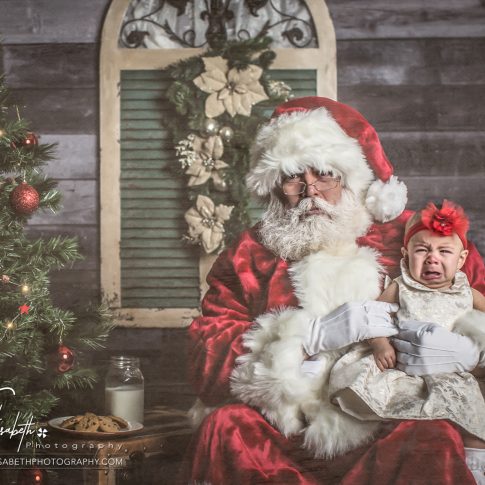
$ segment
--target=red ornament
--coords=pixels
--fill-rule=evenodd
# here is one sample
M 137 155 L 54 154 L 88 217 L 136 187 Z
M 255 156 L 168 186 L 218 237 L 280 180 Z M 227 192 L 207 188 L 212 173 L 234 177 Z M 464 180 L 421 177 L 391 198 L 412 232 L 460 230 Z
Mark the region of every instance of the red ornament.
M 36 135 L 32 132 L 28 132 L 24 140 L 22 140 L 22 146 L 29 147 L 33 147 L 38 145 L 38 139 Z
M 37 468 L 28 469 L 20 470 L 17 476 L 17 485 L 48 485 L 48 480 L 46 471 Z
M 17 141 L 12 141 L 11 144 L 11 148 L 15 149 L 20 147 L 24 147 L 31 148 L 38 145 L 38 137 L 32 132 L 28 132 L 25 137 L 24 139 Z
M 25 182 L 21 182 L 11 193 L 10 198 L 10 202 L 11 206 L 16 213 L 22 215 L 30 215 L 38 208 L 40 199 L 39 194 L 35 188 L 29 185 Z
M 57 370 L 62 373 L 66 372 L 72 369 L 74 364 L 75 358 L 73 351 L 65 345 L 61 344 L 57 350 Z

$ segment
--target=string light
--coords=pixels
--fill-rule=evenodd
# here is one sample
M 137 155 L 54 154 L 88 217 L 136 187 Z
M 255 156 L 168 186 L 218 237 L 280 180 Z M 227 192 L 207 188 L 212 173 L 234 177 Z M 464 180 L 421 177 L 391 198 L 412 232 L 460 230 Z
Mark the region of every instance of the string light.
M 7 275 L 2 275 L 1 278 L 2 283 L 6 284 L 10 284 L 15 286 L 20 287 L 20 291 L 22 295 L 26 296 L 30 295 L 31 291 L 31 287 L 26 283 L 24 282 L 19 284 L 14 281 Z
M 28 315 L 30 308 L 30 306 L 23 304 L 25 305 L 23 305 L 19 307 L 20 313 L 18 314 L 12 319 L 7 320 L 3 325 L 5 329 L 3 334 L 0 338 L 0 340 L 3 340 L 7 335 L 15 330 L 16 330 L 17 326 L 16 321 L 18 317 L 24 314 Z
M 12 333 L 16 328 L 16 326 L 15 319 L 11 320 L 7 320 L 4 324 L 4 327 L 5 329 L 3 334 L 0 339 L 1 340 L 2 340 L 6 338 L 8 334 Z

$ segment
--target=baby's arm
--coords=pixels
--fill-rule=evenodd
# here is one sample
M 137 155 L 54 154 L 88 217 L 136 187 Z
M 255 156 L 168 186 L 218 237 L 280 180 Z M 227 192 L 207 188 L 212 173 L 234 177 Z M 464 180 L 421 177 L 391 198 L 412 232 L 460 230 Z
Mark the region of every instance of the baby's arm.
M 394 368 L 396 364 L 396 355 L 395 350 L 387 337 L 379 337 L 367 340 L 367 341 L 373 350 L 373 354 L 378 367 L 382 372 L 386 369 Z M 399 289 L 397 283 L 392 282 L 381 295 L 377 300 L 380 301 L 384 301 L 390 303 L 398 303 L 399 299 L 399 295 L 398 293 Z
M 473 288 L 472 287 L 473 304 L 473 308 L 479 311 L 485 312 L 485 297 L 478 291 Z M 471 373 L 476 377 L 483 378 L 485 377 L 485 367 L 476 367 Z
M 478 291 L 472 288 L 473 304 L 473 308 L 480 311 L 485 312 L 485 296 L 483 295 Z

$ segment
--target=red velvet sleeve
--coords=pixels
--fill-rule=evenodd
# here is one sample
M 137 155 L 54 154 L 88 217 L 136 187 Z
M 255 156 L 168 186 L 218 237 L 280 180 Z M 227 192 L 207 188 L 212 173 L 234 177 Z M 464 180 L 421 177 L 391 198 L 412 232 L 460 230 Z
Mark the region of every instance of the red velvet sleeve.
M 468 247 L 469 253 L 464 265 L 462 269 L 466 274 L 469 280 L 470 285 L 478 291 L 485 295 L 485 266 L 482 258 L 480 254 L 475 246 L 472 242 L 468 241 Z
M 189 328 L 190 379 L 199 396 L 206 405 L 217 405 L 229 397 L 229 378 L 235 364 L 235 359 L 244 352 L 242 341 L 243 334 L 252 325 L 254 318 L 265 311 L 267 300 L 268 277 L 274 272 L 276 258 L 255 241 L 249 232 L 245 232 L 236 247 L 227 250 L 221 254 L 215 263 L 208 277 L 209 289 L 202 302 L 202 316 L 195 319 Z
M 371 247 L 379 252 L 379 261 L 389 277 L 392 278 L 399 276 L 400 270 L 401 249 L 404 237 L 404 229 L 406 222 L 413 213 L 407 210 L 397 218 L 387 223 L 376 223 L 372 225 L 367 234 L 358 240 L 359 245 Z

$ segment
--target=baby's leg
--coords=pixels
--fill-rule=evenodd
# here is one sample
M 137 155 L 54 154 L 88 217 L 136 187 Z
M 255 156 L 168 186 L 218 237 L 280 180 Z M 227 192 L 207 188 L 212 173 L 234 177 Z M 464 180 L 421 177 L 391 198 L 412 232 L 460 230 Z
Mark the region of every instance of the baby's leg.
M 485 449 L 485 441 L 482 440 L 468 433 L 464 432 L 462 432 L 462 437 L 464 445 L 467 448 L 474 448 Z
M 460 433 L 465 447 L 474 448 L 485 449 L 485 441 L 478 438 L 467 431 L 461 427 L 455 424 L 455 426 L 459 431 Z
M 485 485 L 485 441 L 482 440 L 470 434 L 463 430 L 460 430 L 465 448 L 466 462 L 468 467 L 472 473 L 478 485 Z

